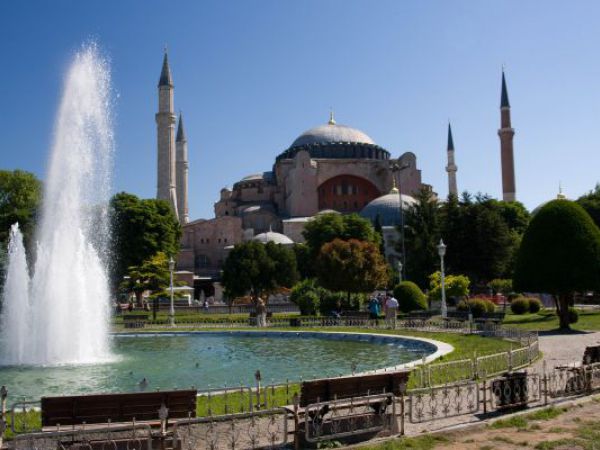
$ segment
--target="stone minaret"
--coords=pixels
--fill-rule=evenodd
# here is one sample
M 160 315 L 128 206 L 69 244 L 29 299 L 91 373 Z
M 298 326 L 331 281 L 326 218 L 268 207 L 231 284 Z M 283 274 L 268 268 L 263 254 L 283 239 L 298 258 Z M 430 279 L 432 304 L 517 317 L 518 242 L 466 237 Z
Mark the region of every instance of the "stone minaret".
M 516 201 L 516 196 L 515 173 L 514 167 L 513 144 L 513 139 L 515 132 L 511 125 L 510 107 L 507 90 L 504 72 L 503 70 L 502 75 L 501 106 L 500 104 L 501 114 L 501 126 L 498 133 L 500 139 L 501 147 L 502 186 L 503 190 L 503 201 Z
M 173 97 L 174 89 L 166 52 L 165 52 L 162 69 L 158 86 L 159 102 L 159 107 L 158 112 L 155 117 L 157 125 L 157 153 L 158 157 L 157 166 L 157 198 L 165 200 L 171 205 L 176 216 L 179 217 L 177 211 L 176 180 L 175 147 L 175 129 L 176 117 L 174 113 L 174 101 Z
M 189 222 L 188 205 L 188 150 L 187 141 L 184 129 L 182 115 L 180 112 L 176 140 L 176 182 L 177 204 L 177 209 L 179 213 L 179 219 L 181 224 L 185 224 Z
M 449 122 L 448 127 L 447 157 L 448 164 L 447 162 L 446 170 L 448 173 L 449 196 L 450 195 L 458 196 L 456 173 L 458 168 L 455 164 L 454 151 L 454 147 L 451 126 Z

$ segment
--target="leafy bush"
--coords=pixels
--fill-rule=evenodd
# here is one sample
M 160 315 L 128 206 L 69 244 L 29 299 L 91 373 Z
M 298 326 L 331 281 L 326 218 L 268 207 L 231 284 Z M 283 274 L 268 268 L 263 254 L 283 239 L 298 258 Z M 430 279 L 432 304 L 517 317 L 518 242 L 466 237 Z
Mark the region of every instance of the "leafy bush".
M 577 323 L 579 318 L 579 314 L 577 310 L 573 307 L 569 307 L 568 312 L 569 323 L 572 324 Z
M 446 275 L 444 280 L 446 297 L 448 299 L 452 297 L 460 298 L 469 294 L 470 279 L 464 275 Z M 434 300 L 441 300 L 441 274 L 439 270 L 429 276 L 430 286 L 429 297 Z
M 467 312 L 470 310 L 474 318 L 478 318 L 482 316 L 487 313 L 492 313 L 495 311 L 495 307 L 494 303 L 489 300 L 480 298 L 473 298 L 471 299 L 463 300 L 458 303 L 457 308 L 458 311 Z
M 523 297 L 519 297 L 514 299 L 511 303 L 511 310 L 514 314 L 521 315 L 527 313 L 529 310 L 529 303 L 530 303 L 528 299 Z
M 426 297 L 421 290 L 415 283 L 408 281 L 403 281 L 395 286 L 393 293 L 395 298 L 399 301 L 399 311 L 406 313 L 417 310 L 426 310 L 428 306 Z
M 324 289 L 316 285 L 315 281 L 311 279 L 308 279 L 296 284 L 292 289 L 289 299 L 299 307 L 301 315 L 316 315 L 320 308 L 321 298 L 324 293 Z
M 532 313 L 536 313 L 540 311 L 542 307 L 542 304 L 540 300 L 536 298 L 530 298 L 528 299 L 529 303 L 529 312 Z
M 347 294 L 342 292 L 333 292 L 323 289 L 323 293 L 319 308 L 321 315 L 331 315 L 331 312 L 337 309 L 337 303 L 340 302 L 342 310 L 349 311 L 359 311 L 366 297 L 364 294 L 351 294 L 349 301 Z
M 493 290 L 494 294 L 501 294 L 505 295 L 509 294 L 512 290 L 512 279 L 494 279 L 488 283 L 488 287 Z

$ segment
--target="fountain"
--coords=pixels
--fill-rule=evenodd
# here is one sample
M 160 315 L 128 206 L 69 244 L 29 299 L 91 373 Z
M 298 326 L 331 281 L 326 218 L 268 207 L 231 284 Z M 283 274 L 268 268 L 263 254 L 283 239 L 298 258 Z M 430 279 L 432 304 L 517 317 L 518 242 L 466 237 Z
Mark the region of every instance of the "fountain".
M 67 74 L 54 132 L 54 140 L 49 160 L 40 219 L 36 233 L 36 259 L 32 276 L 30 281 L 21 235 L 16 224 L 12 229 L 7 277 L 4 290 L 0 362 L 4 365 L 52 365 L 93 363 L 108 359 L 110 355 L 108 335 L 109 306 L 110 302 L 106 265 L 109 237 L 108 206 L 113 147 L 113 140 L 110 117 L 110 74 L 107 61 L 101 57 L 95 44 L 85 46 L 76 54 Z

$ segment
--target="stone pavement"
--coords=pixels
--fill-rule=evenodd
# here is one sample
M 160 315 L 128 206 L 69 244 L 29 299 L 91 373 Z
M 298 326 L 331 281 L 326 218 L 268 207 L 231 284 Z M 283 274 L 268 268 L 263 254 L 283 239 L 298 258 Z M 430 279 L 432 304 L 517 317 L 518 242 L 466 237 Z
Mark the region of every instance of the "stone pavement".
M 582 361 L 583 354 L 586 346 L 600 344 L 600 332 L 583 332 L 561 333 L 549 332 L 539 334 L 539 347 L 543 354 L 543 358 L 546 362 L 548 368 L 563 365 L 577 361 Z M 542 362 L 540 361 L 533 367 L 541 368 Z

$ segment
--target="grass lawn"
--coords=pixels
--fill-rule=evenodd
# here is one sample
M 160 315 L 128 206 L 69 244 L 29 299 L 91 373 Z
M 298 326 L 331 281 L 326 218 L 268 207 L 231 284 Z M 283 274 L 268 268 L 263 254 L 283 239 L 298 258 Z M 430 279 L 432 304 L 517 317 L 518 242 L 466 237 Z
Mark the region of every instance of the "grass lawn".
M 547 309 L 535 314 L 516 315 L 509 312 L 502 325 L 518 328 L 534 331 L 545 331 L 559 329 L 559 324 L 558 319 L 553 309 Z M 578 310 L 579 314 L 579 319 L 577 323 L 571 325 L 572 329 L 586 331 L 600 331 L 600 311 L 596 310 Z

